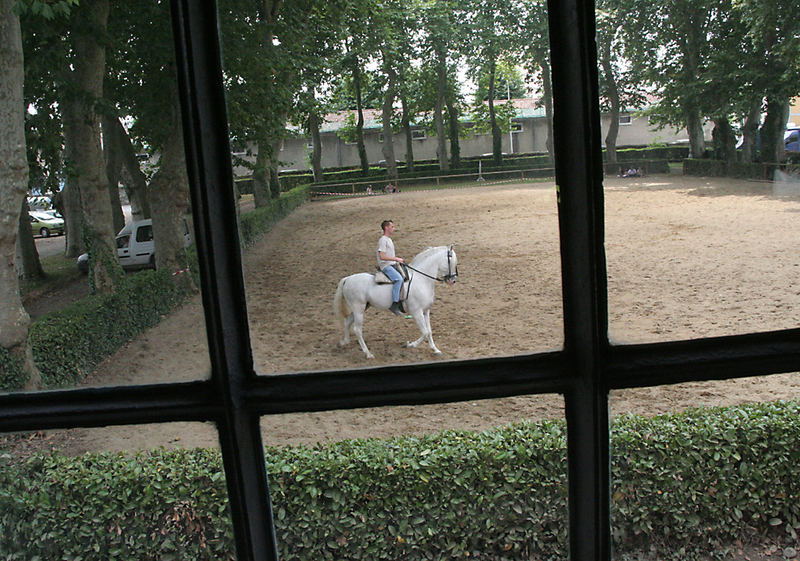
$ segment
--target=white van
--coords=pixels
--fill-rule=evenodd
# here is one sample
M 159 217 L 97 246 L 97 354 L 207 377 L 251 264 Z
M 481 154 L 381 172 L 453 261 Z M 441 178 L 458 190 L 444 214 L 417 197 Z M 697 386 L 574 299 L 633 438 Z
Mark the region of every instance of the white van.
M 116 237 L 116 242 L 118 257 L 124 270 L 134 270 L 146 268 L 155 268 L 155 247 L 153 238 L 152 219 L 147 219 L 126 224 Z M 88 254 L 84 253 L 78 259 L 78 269 L 83 272 L 88 272 Z M 191 241 L 188 224 L 184 219 L 184 230 L 185 244 L 188 248 Z

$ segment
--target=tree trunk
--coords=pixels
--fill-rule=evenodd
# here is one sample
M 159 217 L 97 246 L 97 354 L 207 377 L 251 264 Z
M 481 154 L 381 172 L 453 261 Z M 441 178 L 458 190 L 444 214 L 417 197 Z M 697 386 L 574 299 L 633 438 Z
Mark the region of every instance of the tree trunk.
M 386 69 L 388 77 L 387 87 L 382 108 L 382 118 L 383 138 L 382 151 L 386 163 L 387 175 L 389 179 L 396 182 L 398 178 L 398 174 L 395 157 L 393 133 L 391 123 L 395 93 L 395 82 L 396 76 L 394 71 L 388 63 Z
M 410 122 L 410 117 L 408 107 L 407 99 L 405 94 L 401 94 L 402 120 L 402 126 L 405 134 L 406 146 L 406 152 L 405 159 L 406 171 L 411 172 L 415 171 L 414 170 L 413 137 Z
M 270 198 L 269 191 L 269 165 L 270 157 L 269 153 L 271 149 L 267 143 L 263 142 L 258 144 L 255 166 L 253 172 L 253 188 L 254 204 L 255 208 L 259 208 L 268 204 Z
M 26 389 L 35 389 L 41 387 L 40 375 L 33 361 L 28 338 L 30 318 L 23 306 L 20 295 L 17 272 L 14 266 L 20 213 L 26 197 L 28 185 L 28 168 L 24 130 L 24 102 L 23 93 L 24 67 L 21 34 L 18 17 L 13 12 L 15 0 L 0 0 L 0 77 L 0 129 L 0 253 L 2 261 L 0 265 L 0 343 L 21 366 L 26 377 Z
M 553 109 L 552 86 L 550 70 L 546 52 L 540 54 L 542 74 L 542 84 L 545 109 L 547 133 L 545 144 L 550 165 L 554 165 L 555 161 L 553 133 Z
M 113 292 L 116 284 L 122 276 L 122 269 L 117 259 L 108 184 L 100 141 L 100 127 L 95 105 L 102 97 L 103 78 L 105 71 L 105 48 L 98 42 L 98 38 L 104 36 L 109 10 L 108 0 L 89 0 L 82 3 L 75 13 L 75 30 L 72 36 L 74 54 L 72 80 L 79 93 L 68 102 L 72 107 L 70 115 L 77 120 L 72 123 L 75 135 L 73 150 L 74 163 L 83 214 L 83 228 L 84 238 L 89 250 L 94 290 L 101 294 Z
M 489 77 L 489 97 L 488 102 L 490 123 L 492 136 L 493 158 L 493 163 L 499 167 L 502 163 L 502 134 L 497 122 L 494 105 L 494 101 L 496 84 L 496 64 L 494 60 L 490 61 Z
M 452 170 L 461 168 L 460 154 L 459 121 L 458 109 L 453 98 L 454 94 L 452 88 L 448 87 L 446 91 L 445 102 L 448 118 L 448 126 L 451 152 L 450 161 Z
M 686 101 L 684 109 L 684 113 L 687 124 L 687 132 L 689 137 L 690 151 L 690 158 L 703 158 L 706 150 L 704 132 L 700 115 L 698 110 Z
M 714 128 L 712 132 L 716 159 L 722 159 L 726 164 L 726 171 L 729 175 L 733 164 L 737 161 L 736 146 L 736 138 L 732 127 L 727 117 L 714 119 Z
M 280 148 L 281 140 L 277 140 L 272 146 L 272 155 L 269 160 L 268 165 L 268 176 L 269 194 L 272 199 L 279 199 L 282 189 L 281 186 L 279 172 L 278 168 L 279 164 L 279 159 L 277 156 L 280 152 Z
M 315 107 L 309 114 L 309 127 L 312 143 L 312 155 L 311 159 L 313 174 L 313 178 L 315 182 L 321 182 L 324 178 L 323 170 L 321 162 L 322 148 L 320 130 L 320 117 Z
M 756 98 L 752 103 L 749 111 L 745 119 L 742 130 L 743 135 L 742 146 L 740 154 L 740 158 L 742 162 L 749 163 L 755 161 L 756 151 L 756 144 L 758 136 L 758 129 L 761 113 L 761 100 Z
M 361 165 L 362 175 L 367 176 L 369 172 L 369 162 L 364 141 L 363 131 L 364 125 L 363 102 L 361 88 L 361 77 L 358 58 L 354 56 L 353 71 L 353 83 L 356 100 L 357 115 L 356 130 L 356 138 L 357 148 Z
M 103 119 L 103 131 L 111 136 L 118 150 L 122 166 L 121 172 L 122 178 L 131 207 L 132 221 L 138 221 L 151 217 L 147 179 L 141 168 L 136 152 L 129 134 L 118 118 Z
M 445 133 L 442 113 L 444 104 L 445 91 L 447 86 L 446 70 L 441 64 L 437 64 L 437 92 L 434 111 L 434 119 L 437 137 L 437 155 L 440 170 L 449 170 L 449 165 Z M 445 56 L 441 55 L 438 60 L 443 60 Z
M 189 191 L 180 114 L 176 91 L 173 96 L 172 127 L 162 151 L 161 164 L 150 184 L 150 190 L 153 214 L 152 219 L 155 249 L 156 267 L 171 272 L 174 280 L 189 289 L 195 289 L 191 275 L 187 274 L 188 260 L 185 242 L 185 228 L 184 220 L 189 215 Z
M 119 188 L 122 172 L 122 160 L 121 149 L 113 132 L 113 121 L 119 121 L 116 118 L 103 114 L 101 118 L 101 124 L 103 135 L 103 149 L 106 172 L 108 182 L 114 232 L 118 232 L 124 227 L 125 221 L 119 194 Z
M 19 228 L 19 235 L 18 242 L 20 250 L 21 264 L 21 277 L 30 280 L 41 279 L 45 277 L 33 236 L 29 219 L 27 202 L 23 200 L 18 222 Z
M 616 141 L 618 136 L 619 126 L 620 102 L 619 93 L 616 81 L 614 77 L 611 61 L 611 41 L 609 40 L 603 44 L 602 55 L 600 60 L 606 84 L 608 99 L 610 108 L 609 115 L 610 120 L 608 130 L 605 139 L 607 164 L 617 164 L 617 158 Z
M 64 187 L 62 190 L 62 196 L 63 208 L 62 215 L 65 221 L 65 257 L 76 258 L 84 251 L 84 247 L 81 228 L 81 210 L 79 186 L 77 179 L 73 176 L 67 176 Z M 65 140 L 65 148 L 68 152 L 72 142 L 66 131 L 67 127 L 66 117 L 64 120 Z
M 761 162 L 780 163 L 786 160 L 784 137 L 785 129 L 789 114 L 789 103 L 785 98 L 767 98 L 767 112 L 761 129 L 760 140 L 761 144 L 760 155 Z

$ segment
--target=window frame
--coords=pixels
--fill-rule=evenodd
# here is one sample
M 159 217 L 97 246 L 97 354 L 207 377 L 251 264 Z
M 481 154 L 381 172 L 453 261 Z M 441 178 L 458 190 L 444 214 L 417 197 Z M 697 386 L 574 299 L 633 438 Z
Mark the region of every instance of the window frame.
M 616 389 L 800 371 L 800 329 L 641 345 L 611 345 L 608 339 L 608 310 L 605 262 L 600 115 L 598 100 L 593 3 L 580 0 L 550 0 L 548 8 L 553 76 L 555 145 L 556 157 L 556 181 L 559 188 L 559 229 L 561 242 L 564 345 L 561 351 L 514 357 L 262 377 L 256 375 L 251 354 L 241 257 L 239 246 L 215 4 L 196 0 L 173 0 L 172 12 L 186 148 L 212 374 L 210 380 L 127 387 L 86 388 L 0 395 L 0 432 L 180 421 L 216 422 L 219 433 L 238 559 L 244 561 L 278 559 L 259 423 L 261 415 L 393 405 L 413 405 L 553 392 L 564 394 L 568 435 L 569 548 L 571 560 L 607 560 L 611 559 L 608 391 Z

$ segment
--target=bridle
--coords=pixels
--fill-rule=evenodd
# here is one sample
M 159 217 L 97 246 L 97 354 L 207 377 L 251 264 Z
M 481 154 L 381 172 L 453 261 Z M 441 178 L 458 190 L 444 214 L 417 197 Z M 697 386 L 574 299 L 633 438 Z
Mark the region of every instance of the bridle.
M 441 278 L 434 276 L 428 274 L 415 268 L 407 264 L 403 264 L 406 268 L 416 272 L 426 277 L 439 282 L 455 282 L 458 276 L 458 265 L 456 264 L 454 273 L 451 264 L 451 260 L 453 249 L 452 244 L 447 251 L 448 269 L 448 273 Z

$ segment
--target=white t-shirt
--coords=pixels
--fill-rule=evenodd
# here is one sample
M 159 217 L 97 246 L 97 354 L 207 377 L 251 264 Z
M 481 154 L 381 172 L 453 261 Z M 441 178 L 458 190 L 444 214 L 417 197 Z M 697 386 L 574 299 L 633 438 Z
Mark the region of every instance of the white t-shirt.
M 382 270 L 386 267 L 394 264 L 394 261 L 389 261 L 381 260 L 380 253 L 382 252 L 389 257 L 395 257 L 395 250 L 393 242 L 389 236 L 383 235 L 379 240 L 376 253 L 378 262 L 379 269 Z

